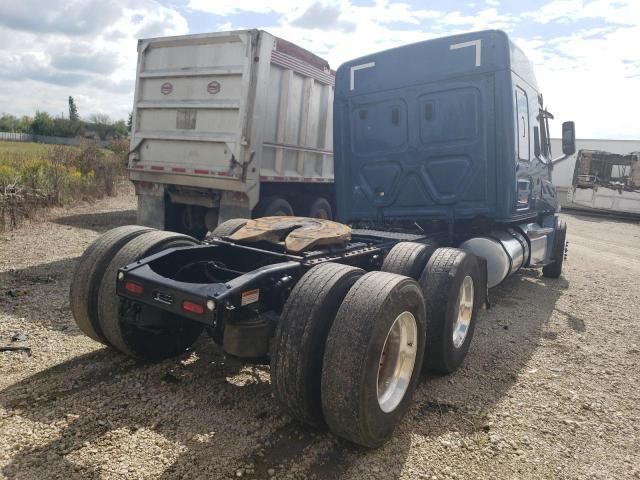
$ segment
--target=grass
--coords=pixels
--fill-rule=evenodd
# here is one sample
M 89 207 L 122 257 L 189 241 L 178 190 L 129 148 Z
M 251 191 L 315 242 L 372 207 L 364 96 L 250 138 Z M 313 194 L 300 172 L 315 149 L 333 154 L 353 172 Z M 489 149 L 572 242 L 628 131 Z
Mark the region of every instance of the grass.
M 45 156 L 47 152 L 47 145 L 40 143 L 20 142 L 0 141 L 0 161 L 8 156 L 23 155 Z
M 43 209 L 56 205 L 63 205 L 79 200 L 88 200 L 114 194 L 116 181 L 124 173 L 124 160 L 127 150 L 126 145 L 114 145 L 114 151 L 97 148 L 94 142 L 84 142 L 78 147 L 15 142 L 0 142 L 0 231 L 9 228 L 15 228 L 25 220 L 34 218 Z

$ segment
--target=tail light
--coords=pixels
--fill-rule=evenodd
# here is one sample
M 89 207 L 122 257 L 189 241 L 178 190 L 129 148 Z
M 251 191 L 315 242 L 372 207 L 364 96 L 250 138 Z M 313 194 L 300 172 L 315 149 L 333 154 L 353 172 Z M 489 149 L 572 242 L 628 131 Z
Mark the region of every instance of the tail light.
M 184 301 L 182 307 L 183 305 L 183 310 L 187 312 L 192 313 L 199 315 L 201 315 L 204 313 L 205 307 L 202 305 L 189 301 Z
M 137 283 L 130 281 L 126 281 L 124 285 L 125 290 L 126 290 L 131 293 L 136 294 L 140 294 L 144 293 L 144 287 L 141 285 Z

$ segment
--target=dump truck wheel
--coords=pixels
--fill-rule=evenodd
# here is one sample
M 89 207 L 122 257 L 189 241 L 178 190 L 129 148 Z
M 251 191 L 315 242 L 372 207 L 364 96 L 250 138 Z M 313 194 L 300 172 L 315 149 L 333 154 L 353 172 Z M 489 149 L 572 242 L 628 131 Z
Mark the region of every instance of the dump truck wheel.
M 331 205 L 328 200 L 323 197 L 316 197 L 312 202 L 307 208 L 305 216 L 313 218 L 317 218 L 329 220 L 333 220 L 333 214 Z
M 552 257 L 553 263 L 543 267 L 543 276 L 550 278 L 558 278 L 561 276 L 565 254 L 566 242 L 566 235 L 567 227 L 565 222 L 561 220 L 556 232 L 553 245 Z
M 274 216 L 293 216 L 294 212 L 290 203 L 282 197 L 267 197 L 259 202 L 255 209 L 254 214 L 255 218 Z
M 212 231 L 207 235 L 207 238 L 217 237 L 222 238 L 230 236 L 244 226 L 245 226 L 249 219 L 239 218 L 234 218 L 226 221 L 219 225 Z
M 434 245 L 423 244 L 412 242 L 400 242 L 393 247 L 384 259 L 381 269 L 382 271 L 406 276 L 418 280 L 428 261 L 431 256 L 436 249 Z
M 196 240 L 185 235 L 168 232 L 155 231 L 141 235 L 124 246 L 114 257 L 104 274 L 98 296 L 98 317 L 103 333 L 111 345 L 123 353 L 141 360 L 156 361 L 180 354 L 192 345 L 203 330 L 203 325 L 157 308 L 121 299 L 116 295 L 116 281 L 118 269 L 143 258 L 169 248 L 191 246 L 199 244 Z
M 271 380 L 276 398 L 292 417 L 302 422 L 317 426 L 324 425 L 321 407 L 320 389 L 323 358 L 326 338 L 342 300 L 358 278 L 364 274 L 364 270 L 343 264 L 325 263 L 312 268 L 297 282 L 286 303 L 276 331 L 274 345 L 271 357 Z
M 426 325 L 424 299 L 421 288 L 416 281 L 407 277 L 384 272 L 371 272 L 362 276 L 349 291 L 339 309 L 327 340 L 322 371 L 321 387 L 322 409 L 327 424 L 334 433 L 357 444 L 372 447 L 380 446 L 389 438 L 409 406 L 420 374 L 425 345 L 425 331 Z
M 453 248 L 439 248 L 432 255 L 420 278 L 419 282 L 423 290 L 426 307 L 427 323 L 425 365 L 429 369 L 445 373 L 451 373 L 461 365 L 468 351 L 473 335 L 478 312 L 482 303 L 484 284 L 478 262 L 472 254 Z
M 97 306 L 97 300 L 100 283 L 105 271 L 114 255 L 128 242 L 143 233 L 152 231 L 151 228 L 133 225 L 120 227 L 107 231 L 90 244 L 79 259 L 74 270 L 70 287 L 70 305 L 75 322 L 82 332 L 92 339 L 107 345 L 108 343 L 101 330 L 98 319 Z

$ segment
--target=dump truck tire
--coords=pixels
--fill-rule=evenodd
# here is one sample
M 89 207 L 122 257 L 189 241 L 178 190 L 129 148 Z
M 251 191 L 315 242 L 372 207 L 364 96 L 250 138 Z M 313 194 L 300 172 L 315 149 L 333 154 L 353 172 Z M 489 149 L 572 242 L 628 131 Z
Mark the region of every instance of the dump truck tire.
M 384 259 L 381 269 L 381 271 L 403 275 L 418 280 L 431 256 L 436 249 L 434 245 L 422 244 L 415 242 L 400 242 L 393 247 Z
M 310 204 L 306 210 L 304 216 L 323 219 L 332 220 L 333 218 L 333 213 L 331 205 L 328 200 L 323 197 L 315 197 Z
M 468 351 L 474 332 L 478 312 L 482 304 L 485 286 L 478 261 L 472 254 L 453 248 L 439 248 L 432 255 L 420 278 L 419 282 L 423 290 L 426 307 L 427 323 L 425 365 L 428 369 L 444 373 L 451 373 L 461 365 Z
M 321 427 L 324 423 L 322 412 L 320 390 L 323 357 L 326 339 L 336 314 L 345 296 L 356 280 L 364 274 L 364 270 L 343 264 L 325 263 L 312 268 L 297 282 L 286 303 L 276 331 L 271 358 L 271 380 L 275 396 L 290 416 L 302 422 Z
M 144 233 L 127 244 L 114 256 L 103 277 L 98 296 L 98 318 L 103 332 L 110 344 L 121 352 L 139 360 L 157 361 L 180 354 L 192 345 L 203 330 L 203 325 L 157 308 L 120 299 L 116 293 L 117 272 L 122 267 L 140 259 L 170 248 L 198 245 L 197 240 L 185 235 L 161 231 Z
M 282 197 L 267 197 L 259 202 L 255 209 L 254 214 L 255 218 L 274 216 L 294 216 L 294 211 L 290 203 Z
M 104 233 L 88 246 L 76 264 L 73 274 L 70 287 L 70 305 L 75 322 L 81 331 L 86 335 L 96 341 L 109 345 L 100 328 L 97 311 L 97 301 L 100 284 L 105 271 L 114 255 L 128 242 L 143 233 L 152 231 L 151 228 L 134 225 L 129 225 L 115 228 Z
M 241 228 L 245 226 L 249 219 L 239 218 L 235 218 L 226 221 L 219 225 L 212 231 L 207 235 L 207 238 L 217 237 L 220 238 L 224 238 L 230 236 Z
M 567 227 L 565 221 L 560 221 L 554 240 L 553 246 L 552 257 L 553 263 L 543 267 L 542 271 L 544 277 L 557 279 L 561 276 L 565 254 L 566 246 L 566 235 Z
M 389 438 L 409 407 L 420 373 L 424 353 L 426 324 L 424 300 L 421 288 L 416 281 L 407 277 L 384 272 L 371 272 L 362 276 L 349 291 L 339 309 L 327 339 L 322 370 L 321 391 L 323 413 L 327 424 L 333 433 L 354 443 L 369 447 L 378 447 Z

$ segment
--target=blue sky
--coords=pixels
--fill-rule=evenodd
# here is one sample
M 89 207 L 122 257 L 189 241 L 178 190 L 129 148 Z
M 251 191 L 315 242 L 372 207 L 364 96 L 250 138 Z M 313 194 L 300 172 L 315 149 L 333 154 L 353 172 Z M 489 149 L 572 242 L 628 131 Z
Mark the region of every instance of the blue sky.
M 489 28 L 504 29 L 531 59 L 548 106 L 556 115 L 555 134 L 562 120 L 574 119 L 580 138 L 640 138 L 640 8 L 639 0 L 501 0 L 435 1 L 349 0 L 300 0 L 296 2 L 277 0 L 24 0 L 0 4 L 0 111 L 18 114 L 33 114 L 36 108 L 56 114 L 66 111 L 66 97 L 73 94 L 83 116 L 98 112 L 123 119 L 131 109 L 136 56 L 136 38 L 247 28 L 262 28 L 302 46 L 327 59 L 334 68 L 346 60 L 376 51 L 434 37 Z

